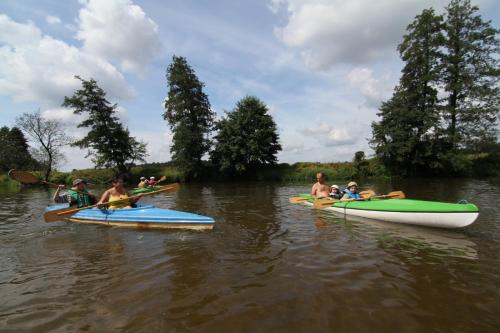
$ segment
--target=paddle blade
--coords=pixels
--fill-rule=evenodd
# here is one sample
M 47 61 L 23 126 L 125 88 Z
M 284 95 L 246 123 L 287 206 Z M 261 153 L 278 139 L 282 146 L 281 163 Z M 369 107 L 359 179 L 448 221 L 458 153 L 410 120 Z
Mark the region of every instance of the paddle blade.
M 305 197 L 290 197 L 289 200 L 290 203 L 297 204 L 302 203 L 309 200 L 309 198 Z
M 360 194 L 362 198 L 368 198 L 376 196 L 376 193 L 374 191 L 370 190 L 364 190 L 366 191 L 362 191 L 358 194 Z
M 13 169 L 8 172 L 9 177 L 21 183 L 26 184 L 36 184 L 40 182 L 40 181 L 37 177 L 30 173 L 25 171 L 19 171 Z
M 406 197 L 404 192 L 402 191 L 392 191 L 394 192 L 389 192 L 386 196 L 391 198 L 395 198 L 404 199 Z
M 325 208 L 330 207 L 336 202 L 338 202 L 339 201 L 334 199 L 328 198 L 322 198 L 324 199 L 319 199 L 314 201 L 314 208 L 321 209 Z
M 51 222 L 62 221 L 76 213 L 75 208 L 76 207 L 69 207 L 67 208 L 59 209 L 51 211 L 48 211 L 43 215 L 45 222 Z

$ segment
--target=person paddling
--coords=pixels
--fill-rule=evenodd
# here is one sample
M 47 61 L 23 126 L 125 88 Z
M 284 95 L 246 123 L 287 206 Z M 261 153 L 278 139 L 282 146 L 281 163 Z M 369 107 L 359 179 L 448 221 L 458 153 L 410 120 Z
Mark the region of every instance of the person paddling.
M 139 188 L 144 188 L 148 186 L 148 182 L 146 178 L 143 175 L 141 178 L 140 176 L 140 181 L 138 185 Z
M 158 180 L 157 182 L 154 176 L 152 176 L 148 182 L 148 186 L 150 187 L 154 187 L 158 182 Z
M 318 172 L 316 176 L 317 181 L 312 187 L 311 192 L 311 196 L 318 198 L 327 197 L 328 197 L 330 192 L 328 186 L 325 182 L 325 174 L 321 172 Z
M 356 182 L 352 181 L 348 183 L 347 188 L 344 190 L 344 194 L 341 199 L 342 200 L 357 199 L 362 198 L 358 191 L 358 186 Z
M 130 197 L 129 193 L 128 193 L 124 187 L 124 181 L 120 178 L 114 178 L 112 181 L 112 188 L 111 188 L 104 192 L 99 201 L 97 205 L 104 206 L 106 203 L 109 209 L 132 208 L 132 205 L 136 203 L 140 198 L 131 199 L 127 202 L 117 203 L 119 204 L 113 204 L 113 201 L 116 201 Z M 139 196 L 138 197 L 142 196 L 142 193 L 139 194 L 135 196 Z
M 68 203 L 72 206 L 77 206 L 78 208 L 88 206 L 96 203 L 96 196 L 90 193 L 86 189 L 86 182 L 81 179 L 75 179 L 72 183 L 73 187 L 67 191 L 67 195 L 59 195 L 60 191 L 65 188 L 65 185 L 59 185 L 53 197 L 53 201 L 57 203 Z

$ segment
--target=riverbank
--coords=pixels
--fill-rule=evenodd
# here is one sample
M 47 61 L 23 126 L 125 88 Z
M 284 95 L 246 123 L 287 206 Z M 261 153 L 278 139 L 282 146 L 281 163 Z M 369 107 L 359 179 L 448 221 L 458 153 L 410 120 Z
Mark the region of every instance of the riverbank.
M 371 177 L 382 178 L 388 177 L 383 167 L 378 163 L 373 160 L 368 160 L 361 167 L 357 167 L 354 163 L 350 162 L 321 163 L 317 162 L 301 162 L 290 165 L 286 163 L 262 167 L 257 169 L 249 170 L 246 174 L 239 176 L 221 174 L 214 166 L 209 163 L 205 162 L 200 177 L 197 181 L 221 181 L 236 180 L 271 181 L 294 182 L 310 182 L 315 180 L 315 177 L 318 172 L 326 173 L 327 179 L 341 179 L 345 180 Z M 127 182 L 132 184 L 137 183 L 142 176 L 149 178 L 153 175 L 157 180 L 164 175 L 166 178 L 165 183 L 174 182 L 185 182 L 183 171 L 169 163 L 153 163 L 132 167 Z M 50 182 L 61 184 L 70 184 L 75 178 L 80 178 L 96 184 L 106 184 L 110 182 L 114 174 L 112 169 L 82 169 L 69 172 L 53 172 L 50 178 Z M 41 178 L 41 174 L 37 175 Z

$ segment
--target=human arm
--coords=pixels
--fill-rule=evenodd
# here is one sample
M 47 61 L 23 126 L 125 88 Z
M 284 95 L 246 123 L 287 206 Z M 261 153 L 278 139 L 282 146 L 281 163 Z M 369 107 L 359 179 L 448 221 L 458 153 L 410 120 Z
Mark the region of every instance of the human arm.
M 57 189 L 53 196 L 52 201 L 57 203 L 61 203 L 63 201 L 62 197 L 59 196 L 60 191 L 65 188 L 65 185 L 58 185 Z M 67 202 L 67 200 L 64 201 Z
M 108 190 L 104 192 L 101 197 L 98 203 L 97 204 L 101 206 L 105 204 L 109 201 L 110 194 L 109 190 Z

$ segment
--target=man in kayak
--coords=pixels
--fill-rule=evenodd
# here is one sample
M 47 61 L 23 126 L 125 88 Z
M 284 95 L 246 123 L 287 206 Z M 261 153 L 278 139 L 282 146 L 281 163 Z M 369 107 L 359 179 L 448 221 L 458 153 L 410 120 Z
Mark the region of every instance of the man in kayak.
M 148 186 L 148 182 L 146 178 L 143 175 L 141 178 L 140 176 L 140 181 L 138 185 L 139 188 L 144 188 Z
M 325 174 L 321 172 L 318 172 L 316 176 L 317 181 L 312 187 L 311 192 L 311 196 L 318 198 L 328 197 L 330 192 L 329 190 L 329 186 L 325 183 Z
M 63 185 L 59 185 L 53 197 L 53 201 L 57 203 L 68 203 L 72 206 L 77 206 L 78 208 L 88 206 L 96 203 L 96 196 L 90 193 L 86 189 L 86 182 L 81 179 L 75 179 L 72 184 L 72 188 L 67 191 L 67 194 L 63 195 L 59 195 L 61 189 L 66 187 Z
M 341 199 L 342 201 L 352 199 L 357 199 L 362 198 L 358 191 L 358 186 L 356 182 L 352 181 L 348 183 L 347 187 L 344 191 L 344 194 Z

